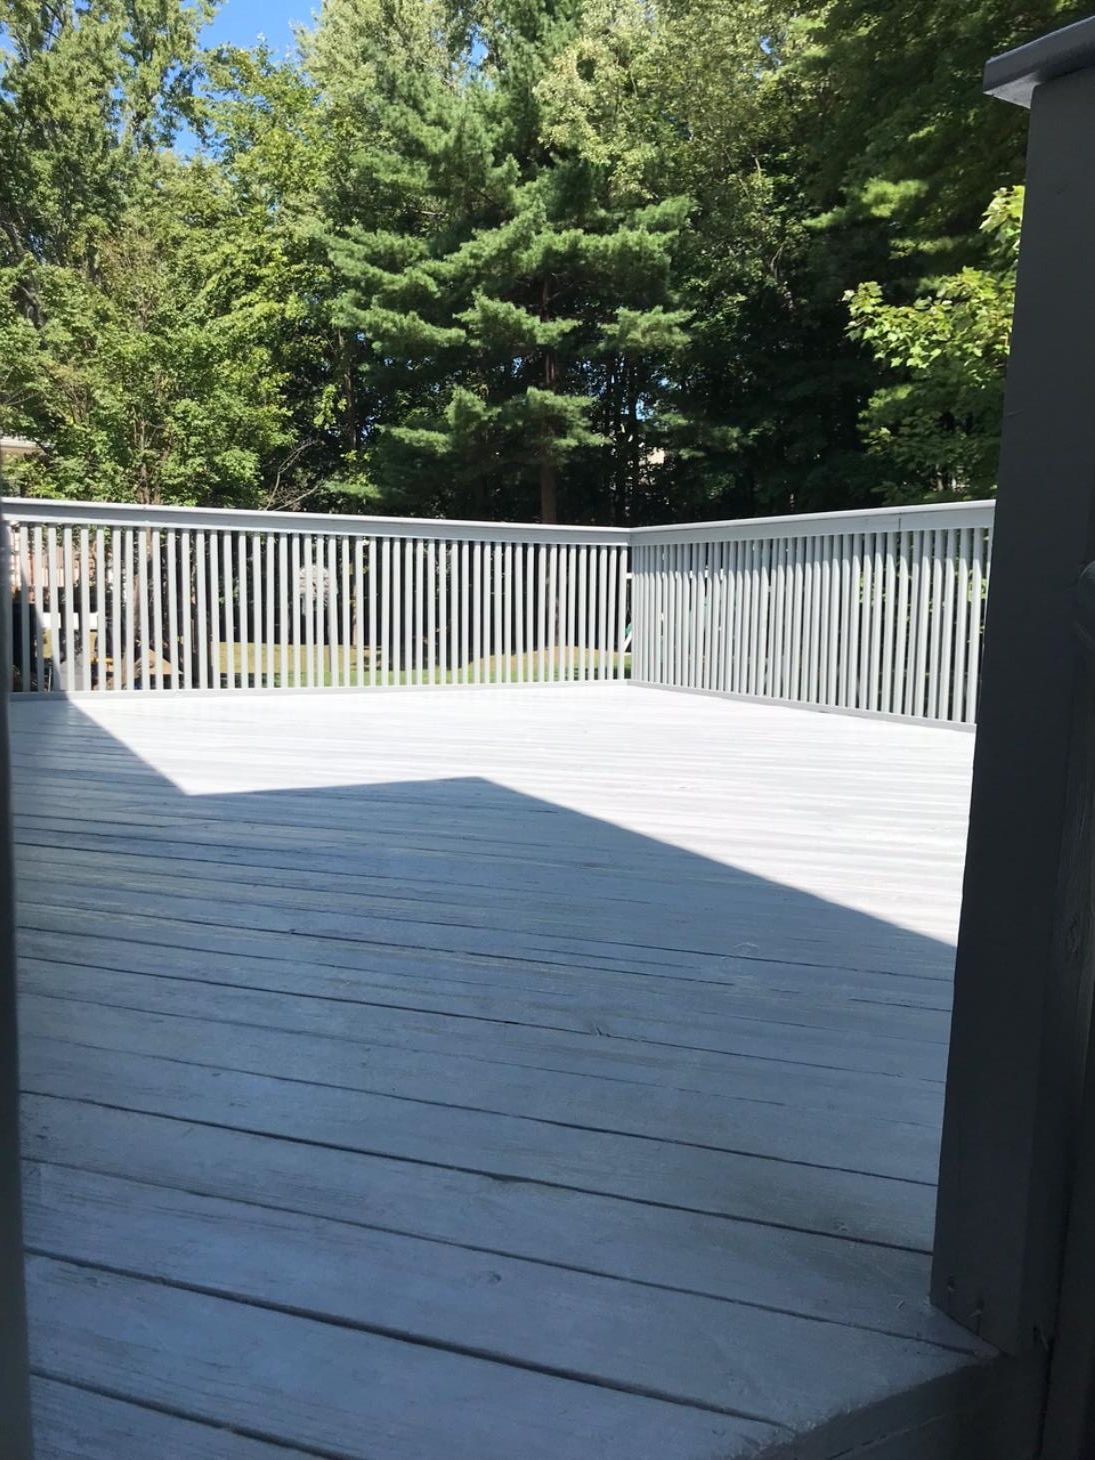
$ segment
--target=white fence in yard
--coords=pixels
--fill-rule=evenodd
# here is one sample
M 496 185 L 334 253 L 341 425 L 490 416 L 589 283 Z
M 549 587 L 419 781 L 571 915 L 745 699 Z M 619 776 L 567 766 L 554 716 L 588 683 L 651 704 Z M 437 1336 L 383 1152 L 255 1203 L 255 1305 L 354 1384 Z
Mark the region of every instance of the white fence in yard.
M 973 722 L 992 534 L 992 502 L 630 530 L 162 508 L 9 499 L 3 503 L 12 599 L 10 646 L 17 692 L 64 692 L 331 688 L 614 680 L 965 723 Z

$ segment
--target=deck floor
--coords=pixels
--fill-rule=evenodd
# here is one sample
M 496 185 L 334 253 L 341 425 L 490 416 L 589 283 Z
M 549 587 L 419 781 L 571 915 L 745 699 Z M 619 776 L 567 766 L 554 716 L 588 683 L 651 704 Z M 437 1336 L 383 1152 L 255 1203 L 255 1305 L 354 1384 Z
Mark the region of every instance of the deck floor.
M 992 1357 L 925 1303 L 971 741 L 964 733 L 617 686 L 17 703 L 12 707 L 21 918 L 21 1000 L 27 1232 L 38 1453 L 92 1460 L 284 1460 L 294 1454 L 400 1460 L 704 1460 L 765 1453 L 837 1454 L 849 1412 L 885 1415 L 897 1394 L 939 1392 Z

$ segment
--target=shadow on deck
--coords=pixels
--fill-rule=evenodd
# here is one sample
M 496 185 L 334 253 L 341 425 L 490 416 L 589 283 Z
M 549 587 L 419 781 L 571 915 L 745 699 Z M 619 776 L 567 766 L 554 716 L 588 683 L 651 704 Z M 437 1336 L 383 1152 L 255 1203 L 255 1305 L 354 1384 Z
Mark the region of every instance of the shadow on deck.
M 251 1460 L 294 1453 L 382 1460 L 711 1460 L 752 1454 L 1004 1457 L 1029 1425 L 1025 1386 L 926 1302 L 953 951 L 948 943 L 529 792 L 463 771 L 492 733 L 491 700 L 442 714 L 440 696 L 311 700 L 182 701 L 104 711 L 130 727 L 127 744 L 69 702 L 15 706 L 27 1224 L 39 1454 L 122 1460 L 156 1455 Z M 596 738 L 585 744 L 580 719 L 609 713 L 626 727 L 637 692 L 589 695 L 581 715 L 530 691 L 527 728 L 585 777 L 574 796 L 605 802 Z M 665 725 L 666 772 L 693 788 L 646 810 L 670 834 L 719 816 L 675 727 L 690 713 L 677 702 Z M 827 746 L 817 792 L 830 792 L 828 761 L 857 758 L 841 722 L 799 715 Z M 170 722 L 182 775 L 165 774 L 134 749 Z M 764 737 L 750 707 L 720 704 L 694 713 Z M 761 798 L 742 807 L 738 835 L 764 837 Z M 369 762 L 371 781 L 345 781 L 354 760 Z M 376 779 L 411 758 L 413 778 Z

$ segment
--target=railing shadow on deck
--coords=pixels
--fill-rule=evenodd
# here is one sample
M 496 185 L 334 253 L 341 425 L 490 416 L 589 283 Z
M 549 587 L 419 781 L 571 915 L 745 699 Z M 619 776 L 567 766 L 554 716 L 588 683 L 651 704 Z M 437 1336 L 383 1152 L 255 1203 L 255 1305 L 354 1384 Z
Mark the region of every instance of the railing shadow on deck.
M 18 706 L 13 747 L 21 901 L 24 1088 L 34 1104 L 26 1154 L 33 1163 L 82 1166 L 244 1202 L 255 1196 L 245 1173 L 205 1162 L 172 1132 L 213 1128 L 338 1150 L 363 1163 L 382 1227 L 449 1244 L 755 1305 L 786 1308 L 828 1324 L 788 1399 L 804 1425 L 825 1422 L 827 1397 L 864 1406 L 886 1398 L 878 1366 L 850 1359 L 896 1336 L 961 1347 L 966 1341 L 926 1303 L 953 949 L 946 943 L 476 776 L 188 794 L 71 703 Z M 41 1111 L 91 1103 L 160 1125 L 166 1170 L 131 1170 L 126 1142 L 88 1140 L 78 1122 L 43 1118 Z M 649 1204 L 689 1223 L 691 1248 L 652 1247 L 634 1211 Z M 291 1209 L 310 1201 L 270 1156 L 264 1201 Z M 551 1345 L 575 1340 L 548 1315 L 521 1362 L 536 1368 Z M 48 1255 L 95 1265 L 104 1254 L 90 1223 L 79 1250 Z M 433 1179 L 477 1189 L 468 1203 L 428 1200 Z M 301 1311 L 308 1303 L 273 1286 L 262 1301 Z M 484 1292 L 483 1313 L 497 1322 L 506 1295 Z M 422 1328 L 455 1342 L 427 1304 Z M 606 1352 L 597 1382 L 625 1382 Z M 360 1311 L 349 1320 L 385 1329 L 387 1315 Z M 168 1269 L 147 1276 L 187 1283 L 194 1272 Z M 383 1189 L 395 1162 L 402 1173 L 390 1202 Z M 709 1403 L 700 1372 L 688 1402 Z M 680 1364 L 663 1354 L 668 1386 Z

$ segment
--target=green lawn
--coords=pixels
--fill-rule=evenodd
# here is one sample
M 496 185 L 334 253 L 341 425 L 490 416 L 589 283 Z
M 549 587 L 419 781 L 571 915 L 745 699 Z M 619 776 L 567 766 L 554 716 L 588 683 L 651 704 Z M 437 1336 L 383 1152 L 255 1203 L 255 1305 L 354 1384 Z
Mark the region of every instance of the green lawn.
M 466 675 L 467 682 L 494 683 L 517 682 L 521 662 L 518 655 L 510 655 L 508 660 L 500 656 L 489 656 L 468 663 Z M 336 650 L 338 674 L 332 671 L 332 650 L 325 645 L 319 652 L 321 683 L 331 687 L 348 683 L 349 687 L 358 687 L 356 650 L 351 649 L 349 680 L 342 679 L 343 660 L 340 652 Z M 231 664 L 238 681 L 245 667 L 250 679 L 256 672 L 257 646 L 235 644 L 230 660 L 227 645 L 221 644 L 220 669 L 222 679 L 227 676 Z M 376 686 L 419 683 L 418 673 L 415 669 L 384 672 L 378 668 Z M 548 656 L 548 679 L 558 681 L 567 678 L 562 656 L 556 651 L 554 657 Z M 463 669 L 448 669 L 443 679 L 435 665 L 434 683 L 461 683 L 466 679 Z M 539 652 L 531 651 L 523 656 L 526 677 L 539 677 Z M 279 645 L 274 652 L 274 687 L 281 687 L 281 651 Z M 369 655 L 365 652 L 360 687 L 370 687 Z M 308 655 L 302 648 L 300 659 L 304 684 L 308 683 Z M 293 676 L 294 653 L 291 646 L 288 651 L 289 674 L 288 685 L 292 688 L 296 682 Z M 630 654 L 622 655 L 623 678 L 630 677 Z M 606 670 L 622 656 L 605 656 Z M 587 666 L 601 663 L 597 657 L 587 653 Z M 574 676 L 577 677 L 579 657 L 574 650 Z M 423 668 L 423 683 L 428 682 Z

